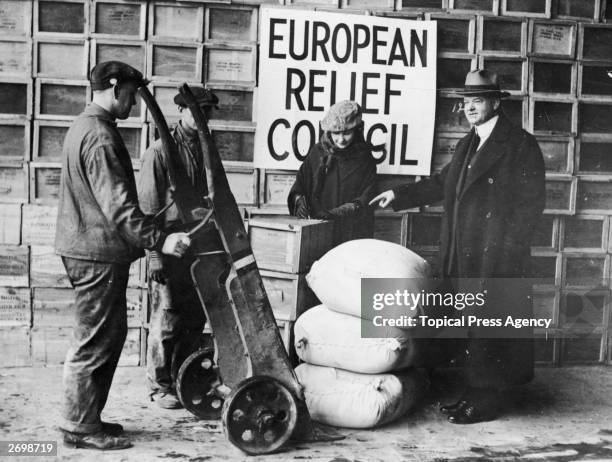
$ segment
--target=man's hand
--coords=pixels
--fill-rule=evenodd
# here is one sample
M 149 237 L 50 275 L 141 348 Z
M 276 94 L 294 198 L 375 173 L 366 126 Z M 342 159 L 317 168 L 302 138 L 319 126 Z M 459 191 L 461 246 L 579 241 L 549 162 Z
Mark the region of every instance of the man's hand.
M 306 199 L 303 195 L 298 195 L 295 199 L 295 216 L 299 218 L 310 218 L 310 212 L 307 203 Z
M 163 245 L 162 249 L 162 253 L 180 258 L 183 256 L 191 244 L 191 239 L 187 233 L 180 232 L 168 235 Z
M 152 252 L 149 254 L 148 269 L 148 273 L 149 279 L 156 282 L 161 284 L 165 284 L 166 280 L 166 275 L 164 271 L 163 261 L 161 256 L 156 252 Z
M 379 208 L 384 208 L 391 204 L 395 199 L 395 195 L 392 190 L 388 190 L 373 198 L 369 203 L 370 207 L 378 203 Z

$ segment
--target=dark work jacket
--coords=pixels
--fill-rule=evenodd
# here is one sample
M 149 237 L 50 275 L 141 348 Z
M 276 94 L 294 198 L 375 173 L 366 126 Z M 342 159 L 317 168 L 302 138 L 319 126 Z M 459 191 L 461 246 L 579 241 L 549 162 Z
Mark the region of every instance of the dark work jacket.
M 408 184 L 394 189 L 396 199 L 392 204 L 395 210 L 443 201 L 444 213 L 442 218 L 441 235 L 440 266 L 445 272 L 450 258 L 456 258 L 453 273 L 443 275 L 461 278 L 477 278 L 482 282 L 481 289 L 488 289 L 487 305 L 478 312 L 490 318 L 511 315 L 518 317 L 531 317 L 528 283 L 520 284 L 520 278 L 529 276 L 530 241 L 545 204 L 545 180 L 543 156 L 534 136 L 513 125 L 501 114 L 490 136 L 472 159 L 462 190 L 457 194 L 456 187 L 474 130 L 459 141 L 452 159 L 440 172 L 416 183 Z M 528 381 L 533 373 L 532 353 L 524 342 L 499 347 L 485 339 L 480 339 L 485 346 L 469 349 L 473 360 L 468 362 L 468 380 L 475 386 L 500 386 Z M 452 235 L 456 236 L 456 255 L 450 256 Z M 454 203 L 458 203 L 457 223 L 452 223 Z M 513 278 L 510 284 L 498 278 Z M 516 290 L 508 291 L 508 285 L 513 285 Z M 480 340 L 472 340 L 473 346 Z M 480 337 L 477 331 L 473 337 Z
M 368 203 L 376 194 L 376 163 L 362 136 L 358 135 L 349 147 L 341 151 L 335 151 L 330 148 L 331 144 L 329 133 L 325 132 L 321 141 L 313 146 L 309 151 L 297 174 L 296 180 L 289 193 L 288 202 L 290 213 L 295 216 L 295 196 L 300 195 L 305 196 L 312 218 L 318 218 L 323 213 L 334 222 L 334 246 L 353 239 L 372 238 L 374 229 L 374 214 Z M 318 195 L 316 190 L 318 181 L 321 181 Z M 327 166 L 327 174 L 322 162 Z
M 145 215 L 139 207 L 135 179 L 130 157 L 111 114 L 96 104 L 92 102 L 75 120 L 67 133 L 63 147 L 63 161 L 55 246 L 58 254 L 72 258 L 107 262 L 128 263 L 144 255 L 143 249 L 161 248 L 166 236 L 156 225 L 152 216 Z

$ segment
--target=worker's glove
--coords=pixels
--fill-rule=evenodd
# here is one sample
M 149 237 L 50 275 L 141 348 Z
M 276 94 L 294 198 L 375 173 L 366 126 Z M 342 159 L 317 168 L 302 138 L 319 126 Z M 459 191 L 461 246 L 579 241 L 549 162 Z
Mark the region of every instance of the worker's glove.
M 296 195 L 294 204 L 294 215 L 299 218 L 310 218 L 310 213 L 305 196 L 301 195 Z
M 188 249 L 191 244 L 191 240 L 188 234 L 183 232 L 176 232 L 168 235 L 165 240 L 162 247 L 162 253 L 168 255 L 174 256 L 180 258 L 186 253 Z
M 158 283 L 162 284 L 166 284 L 166 276 L 164 270 L 163 258 L 159 253 L 155 252 L 149 252 L 148 273 L 149 279 Z
M 346 203 L 332 209 L 328 211 L 329 215 L 333 218 L 345 217 L 356 214 L 360 209 L 359 203 L 349 202 L 351 203 Z

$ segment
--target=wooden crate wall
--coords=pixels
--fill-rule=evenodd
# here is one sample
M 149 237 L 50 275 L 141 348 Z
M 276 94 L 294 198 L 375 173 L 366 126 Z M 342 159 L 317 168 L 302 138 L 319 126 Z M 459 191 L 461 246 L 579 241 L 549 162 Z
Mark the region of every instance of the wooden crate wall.
M 612 82 L 606 74 L 612 69 L 612 14 L 607 1 L 511 0 L 228 0 L 217 3 L 205 1 L 123 0 L 0 0 L 0 204 L 0 293 L 26 291 L 24 314 L 8 303 L 0 318 L 0 336 L 8 346 L 18 339 L 28 344 L 14 346 L 3 365 L 58 363 L 57 346 L 66 343 L 65 326 L 37 325 L 37 312 L 44 290 L 69 291 L 59 258 L 52 252 L 55 224 L 62 139 L 71 122 L 92 96 L 86 74 L 95 63 L 111 59 L 125 60 L 145 73 L 169 121 L 175 124 L 179 115 L 172 101 L 178 83 L 183 81 L 213 89 L 220 98 L 220 109 L 214 113 L 211 127 L 242 210 L 256 208 L 270 214 L 286 214 L 286 196 L 296 172 L 253 169 L 255 106 L 262 103 L 257 94 L 258 5 L 267 4 L 288 8 L 315 9 L 439 21 L 438 83 L 439 91 L 432 170 L 439 171 L 452 156 L 457 142 L 469 128 L 453 90 L 462 86 L 465 71 L 482 65 L 496 70 L 512 96 L 503 103 L 510 118 L 536 135 L 545 156 L 547 172 L 547 212 L 534 237 L 534 271 L 548 282 L 537 289 L 533 299 L 540 313 L 550 312 L 555 319 L 554 330 L 538 332 L 538 360 L 548 364 L 611 361 L 610 275 L 612 196 Z M 437 204 L 401 213 L 377 211 L 375 237 L 408 246 L 436 265 L 441 207 Z M 157 133 L 143 105 L 139 103 L 119 126 L 138 171 L 141 156 Z M 142 291 L 142 304 L 146 306 L 146 265 L 141 260 L 132 267 L 130 288 Z M 131 335 L 129 363 L 136 364 L 136 345 L 146 345 L 146 330 L 141 322 Z M 386 175 L 379 178 L 382 190 L 417 178 Z M 582 312 L 589 322 L 579 321 Z

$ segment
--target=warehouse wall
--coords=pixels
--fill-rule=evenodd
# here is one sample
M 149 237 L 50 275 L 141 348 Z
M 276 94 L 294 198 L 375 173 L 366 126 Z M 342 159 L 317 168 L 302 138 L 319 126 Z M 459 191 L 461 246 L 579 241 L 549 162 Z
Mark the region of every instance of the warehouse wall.
M 172 101 L 178 82 L 202 83 L 216 92 L 222 101 L 211 126 L 239 204 L 252 214 L 285 213 L 285 198 L 293 179 L 293 172 L 253 169 L 255 106 L 265 103 L 265 95 L 257 95 L 257 24 L 260 3 L 280 4 L 276 1 L 195 2 L 98 0 L 0 0 L 0 352 L 0 365 L 61 364 L 65 353 L 71 320 L 72 293 L 60 262 L 53 249 L 62 139 L 70 123 L 91 98 L 86 73 L 97 62 L 118 58 L 143 70 L 152 81 L 151 87 L 170 123 L 178 116 Z M 604 24 L 612 18 L 612 1 L 595 0 L 284 0 L 285 8 L 312 8 L 439 21 L 438 97 L 433 168 L 438 171 L 451 157 L 457 140 L 469 129 L 461 111 L 461 100 L 452 96 L 452 90 L 463 86 L 464 73 L 481 65 L 496 70 L 512 96 L 504 105 L 511 118 L 536 135 L 545 154 L 547 170 L 547 212 L 535 237 L 535 276 L 547 279 L 535 289 L 536 313 L 555 318 L 555 328 L 538 332 L 538 360 L 546 365 L 612 361 L 610 277 L 612 194 L 612 81 L 605 72 L 612 69 L 612 26 Z M 441 210 L 435 206 L 403 213 L 382 212 L 377 215 L 377 237 L 407 245 L 435 263 Z M 129 293 L 130 327 L 122 364 L 142 364 L 147 329 L 147 295 L 144 262 L 136 261 L 132 268 Z M 138 104 L 128 120 L 118 123 L 138 171 L 140 157 L 156 131 L 142 104 Z M 382 176 L 382 189 L 410 179 L 405 177 Z

